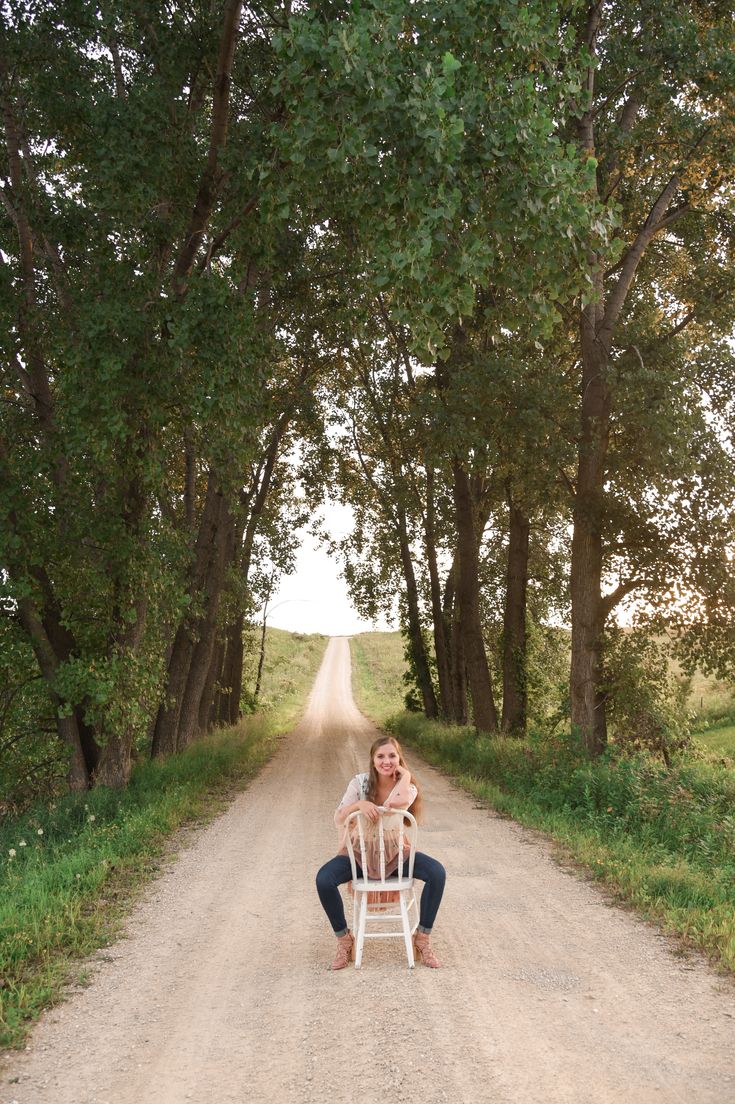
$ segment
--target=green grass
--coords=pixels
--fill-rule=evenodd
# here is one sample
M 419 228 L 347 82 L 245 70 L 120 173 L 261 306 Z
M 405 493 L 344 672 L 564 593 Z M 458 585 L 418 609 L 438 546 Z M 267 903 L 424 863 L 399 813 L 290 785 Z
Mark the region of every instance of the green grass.
M 326 645 L 326 637 L 304 637 L 272 630 L 262 692 L 266 708 L 232 728 L 220 730 L 199 741 L 182 754 L 163 761 L 143 761 L 136 766 L 129 786 L 123 790 L 102 789 L 62 797 L 50 804 L 39 805 L 0 828 L 0 1046 L 21 1046 L 29 1027 L 43 1009 L 59 999 L 65 984 L 79 974 L 79 959 L 114 939 L 122 919 L 147 879 L 155 873 L 162 853 L 171 851 L 173 835 L 182 825 L 209 821 L 248 782 L 274 752 L 280 735 L 292 726 L 302 708 Z
M 267 628 L 265 658 L 258 709 L 270 711 L 277 708 L 280 724 L 287 724 L 294 721 L 313 682 L 329 638 L 320 634 L 308 634 L 292 633 L 274 628 Z M 260 636 L 258 632 L 253 634 L 251 645 L 244 662 L 243 676 L 244 688 L 252 694 L 255 688 L 260 642 Z
M 358 706 L 363 713 L 378 724 L 383 725 L 389 717 L 404 708 L 405 686 L 402 679 L 406 666 L 403 656 L 405 643 L 399 632 L 376 632 L 356 635 L 350 639 L 353 674 L 353 693 Z
M 713 676 L 707 676 L 697 669 L 690 681 L 685 679 L 676 660 L 671 659 L 670 664 L 671 670 L 677 680 L 687 685 L 686 708 L 693 721 L 693 727 L 697 730 L 707 725 L 715 724 L 730 716 L 735 709 L 735 688 L 729 683 L 720 680 Z
M 697 733 L 697 741 L 710 751 L 716 754 L 730 757 L 735 759 L 735 725 L 731 724 L 720 727 L 716 727 Z
M 478 739 L 473 729 L 453 729 L 406 712 L 392 719 L 390 727 L 404 743 L 415 748 L 424 758 L 453 777 L 463 788 L 524 824 L 548 833 L 578 862 L 622 900 L 632 903 L 643 915 L 704 950 L 731 971 L 735 971 L 735 772 L 719 763 L 689 757 L 681 759 L 671 770 L 650 757 L 616 758 L 612 754 L 590 763 L 568 738 L 519 741 L 503 737 Z

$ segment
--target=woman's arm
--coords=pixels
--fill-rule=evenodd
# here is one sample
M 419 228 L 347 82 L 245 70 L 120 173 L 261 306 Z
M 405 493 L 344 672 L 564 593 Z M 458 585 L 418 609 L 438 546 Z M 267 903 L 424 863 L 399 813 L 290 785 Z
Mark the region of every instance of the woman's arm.
M 396 770 L 396 782 L 393 789 L 384 803 L 385 807 L 397 809 L 407 809 L 417 797 L 417 789 L 411 782 L 411 776 L 409 770 L 405 767 L 399 766 Z
M 360 800 L 348 805 L 339 807 L 335 815 L 335 822 L 338 827 L 342 825 L 349 815 L 357 811 L 363 812 L 370 821 L 376 821 L 380 815 L 379 807 L 373 803 L 367 800 Z
M 355 776 L 350 782 L 340 803 L 334 815 L 334 823 L 340 829 L 348 816 L 355 811 L 363 811 L 370 821 L 375 821 L 379 815 L 378 808 L 375 804 L 364 799 L 361 795 L 365 792 L 364 785 L 364 776 Z

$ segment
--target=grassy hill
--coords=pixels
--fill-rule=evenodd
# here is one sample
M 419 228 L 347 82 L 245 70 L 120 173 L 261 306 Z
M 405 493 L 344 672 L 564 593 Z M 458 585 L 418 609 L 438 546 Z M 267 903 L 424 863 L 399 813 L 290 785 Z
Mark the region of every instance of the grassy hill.
M 383 725 L 388 718 L 406 708 L 404 698 L 407 689 L 403 681 L 403 675 L 406 670 L 404 655 L 405 642 L 399 632 L 369 632 L 350 637 L 350 645 L 353 669 L 353 694 L 360 710 L 378 724 Z
M 305 702 L 319 667 L 328 639 L 326 635 L 296 633 L 269 627 L 266 632 L 265 653 L 260 692 L 257 706 L 259 710 L 278 710 L 280 722 L 284 725 L 294 721 Z M 246 652 L 243 670 L 243 692 L 252 696 L 255 690 L 260 647 L 260 631 L 253 630 Z

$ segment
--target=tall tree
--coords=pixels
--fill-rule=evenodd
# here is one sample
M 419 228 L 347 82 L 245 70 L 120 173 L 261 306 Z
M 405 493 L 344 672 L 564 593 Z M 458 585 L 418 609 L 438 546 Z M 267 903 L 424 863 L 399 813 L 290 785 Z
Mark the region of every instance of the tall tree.
M 285 259 L 283 221 L 268 198 L 267 168 L 274 158 L 264 136 L 280 108 L 269 89 L 274 67 L 269 14 L 235 0 L 182 6 L 123 4 L 106 13 L 94 5 L 32 2 L 6 4 L 6 46 L 0 68 L 3 146 L 0 162 L 0 300 L 4 402 L 0 414 L 1 558 L 7 589 L 6 615 L 17 619 L 34 650 L 69 758 L 70 785 L 125 784 L 133 746 L 147 731 L 161 691 L 167 649 L 190 596 L 190 564 L 208 580 L 231 542 L 232 510 L 226 499 L 233 466 L 244 473 L 257 453 L 264 420 L 263 386 L 283 355 L 281 336 L 261 325 L 259 299 L 278 294 L 279 259 Z M 194 614 L 215 622 L 218 585 Z M 209 667 L 202 653 L 196 669 Z
M 700 284 L 703 265 L 689 250 L 705 249 L 708 271 L 720 288 L 731 251 L 721 212 L 734 181 L 733 142 L 733 26 L 730 12 L 717 5 L 631 4 L 600 1 L 584 6 L 578 22 L 579 55 L 588 58 L 586 86 L 573 122 L 580 148 L 599 165 L 589 193 L 591 205 L 604 204 L 619 222 L 617 260 L 614 264 L 590 242 L 586 267 L 591 293 L 581 311 L 576 355 L 580 368 L 580 429 L 574 491 L 571 579 L 572 615 L 571 716 L 591 753 L 598 753 L 606 744 L 605 696 L 601 672 L 601 650 L 605 621 L 620 600 L 642 587 L 648 557 L 629 563 L 612 590 L 605 586 L 615 559 L 611 538 L 611 434 L 638 411 L 625 406 L 627 375 L 638 376 L 656 396 L 660 388 L 675 385 L 667 366 L 678 336 L 699 319 L 714 321 Z M 646 300 L 645 357 L 640 343 L 641 299 Z M 682 271 L 680 252 L 689 255 L 691 276 Z M 645 428 L 650 439 L 658 435 L 650 421 Z M 696 367 L 690 364 L 689 377 L 696 379 Z

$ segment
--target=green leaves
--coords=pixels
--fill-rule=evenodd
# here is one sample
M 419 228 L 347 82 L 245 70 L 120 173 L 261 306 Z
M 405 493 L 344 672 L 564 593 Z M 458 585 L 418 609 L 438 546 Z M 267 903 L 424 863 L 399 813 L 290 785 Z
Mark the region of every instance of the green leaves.
M 573 292 L 575 267 L 560 257 L 559 238 L 571 219 L 580 236 L 569 240 L 574 257 L 589 213 L 576 199 L 587 178 L 575 145 L 562 146 L 550 136 L 562 81 L 540 88 L 528 71 L 542 40 L 550 57 L 559 52 L 556 13 L 540 5 L 511 11 L 502 3 L 429 4 L 411 10 L 384 0 L 348 13 L 333 24 L 307 13 L 293 20 L 279 47 L 284 61 L 277 83 L 289 106 L 290 119 L 275 137 L 287 157 L 296 144 L 300 151 L 290 187 L 299 197 L 304 217 L 328 207 L 335 227 L 342 227 L 360 251 L 360 262 L 377 290 L 391 285 L 402 322 L 410 320 L 410 343 L 415 355 L 428 360 L 444 345 L 446 321 L 472 313 L 477 289 L 491 278 L 505 286 L 527 284 L 529 268 L 521 254 L 532 256 L 536 291 Z M 515 243 L 501 267 L 490 242 L 500 237 Z M 500 52 L 493 45 L 499 19 L 508 37 Z M 291 78 L 295 58 L 299 60 L 297 82 Z M 554 264 L 537 263 L 547 251 Z M 546 282 L 553 266 L 553 290 Z M 568 65 L 563 79 L 568 85 L 571 69 Z M 548 184 L 553 177 L 553 204 Z
M 442 61 L 442 69 L 443 73 L 446 78 L 453 78 L 455 73 L 461 68 L 462 64 L 458 59 L 456 59 L 450 51 L 446 51 L 443 56 Z

